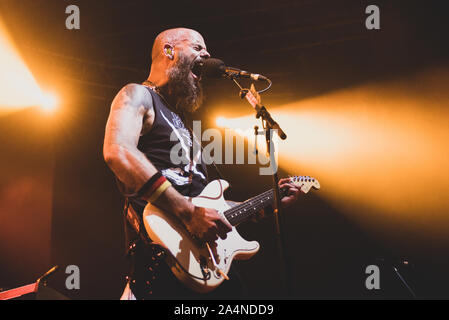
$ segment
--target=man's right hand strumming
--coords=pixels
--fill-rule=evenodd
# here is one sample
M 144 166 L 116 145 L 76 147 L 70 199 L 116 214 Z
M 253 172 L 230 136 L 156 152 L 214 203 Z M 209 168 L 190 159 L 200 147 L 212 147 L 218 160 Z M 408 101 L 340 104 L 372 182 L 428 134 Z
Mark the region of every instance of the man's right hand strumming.
M 194 206 L 191 210 L 187 215 L 183 217 L 183 222 L 190 234 L 196 238 L 201 241 L 211 242 L 216 240 L 219 238 L 226 239 L 227 233 L 231 231 L 232 227 L 226 219 L 221 216 L 216 210 L 208 208 Z

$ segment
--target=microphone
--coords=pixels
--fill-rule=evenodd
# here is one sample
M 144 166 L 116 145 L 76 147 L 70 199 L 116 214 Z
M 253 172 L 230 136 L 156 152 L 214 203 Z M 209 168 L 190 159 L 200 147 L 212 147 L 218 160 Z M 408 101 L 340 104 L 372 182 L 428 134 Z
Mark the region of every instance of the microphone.
M 256 81 L 259 80 L 268 80 L 265 76 L 259 74 L 255 74 L 236 68 L 226 66 L 222 60 L 214 58 L 209 58 L 204 60 L 202 71 L 202 76 L 213 78 L 218 78 L 222 77 L 227 78 L 249 78 Z

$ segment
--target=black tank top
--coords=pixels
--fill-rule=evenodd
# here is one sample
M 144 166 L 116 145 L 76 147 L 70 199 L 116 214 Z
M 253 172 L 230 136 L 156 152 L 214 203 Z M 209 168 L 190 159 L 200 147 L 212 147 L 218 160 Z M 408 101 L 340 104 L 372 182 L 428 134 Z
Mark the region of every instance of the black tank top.
M 201 160 L 201 151 L 200 142 L 185 125 L 181 117 L 167 106 L 159 95 L 151 89 L 146 87 L 152 96 L 154 112 L 155 114 L 153 125 L 149 131 L 140 137 L 138 144 L 138 148 L 151 162 L 171 183 L 174 188 L 183 195 L 192 197 L 198 195 L 204 188 L 207 183 L 207 168 Z M 142 199 L 130 197 L 129 202 L 137 213 L 142 214 L 145 206 L 148 203 Z M 172 150 L 176 150 L 181 160 L 178 164 L 173 163 L 171 159 L 171 154 Z M 193 149 L 193 143 L 197 145 Z M 195 149 L 196 154 L 192 154 Z

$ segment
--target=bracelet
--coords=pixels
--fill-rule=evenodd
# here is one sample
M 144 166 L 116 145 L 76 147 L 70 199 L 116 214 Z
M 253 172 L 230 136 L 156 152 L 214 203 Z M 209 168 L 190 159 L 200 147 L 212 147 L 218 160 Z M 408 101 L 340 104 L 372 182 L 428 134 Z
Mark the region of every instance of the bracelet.
M 138 191 L 136 194 L 136 196 L 140 198 L 149 191 L 158 180 L 162 177 L 163 177 L 161 173 L 159 171 L 151 177 Z
M 151 203 L 157 200 L 162 193 L 169 187 L 172 185 L 159 171 L 151 177 L 139 190 L 136 195 L 141 198 L 146 194 L 147 201 Z
M 151 203 L 154 203 L 159 197 L 167 188 L 171 186 L 171 183 L 167 180 L 166 180 L 164 176 L 164 180 L 165 180 L 151 195 L 149 199 L 150 204 Z

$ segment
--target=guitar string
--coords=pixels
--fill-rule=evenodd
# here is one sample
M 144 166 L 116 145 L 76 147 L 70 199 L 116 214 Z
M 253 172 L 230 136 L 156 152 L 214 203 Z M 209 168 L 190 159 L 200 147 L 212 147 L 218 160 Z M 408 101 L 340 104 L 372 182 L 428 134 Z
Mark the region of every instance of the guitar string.
M 263 193 L 253 197 L 238 205 L 229 209 L 224 212 L 225 216 L 229 216 L 236 212 L 241 210 L 244 208 L 255 206 L 256 203 L 262 198 L 264 198 L 268 196 L 272 191 L 271 189 L 264 192 Z
M 242 210 L 244 210 L 243 212 L 246 212 L 252 208 L 256 207 L 257 208 L 265 205 L 267 201 L 271 200 L 271 199 L 273 195 L 273 191 L 271 190 L 267 190 L 267 191 L 246 201 L 238 206 L 234 207 L 229 213 L 230 213 L 232 217 L 236 217 L 233 215 L 238 212 L 240 213 L 238 216 L 242 215 Z
M 243 203 L 224 212 L 225 216 L 231 224 L 236 225 L 245 220 L 249 217 L 253 215 L 259 210 L 266 207 L 268 202 L 274 201 L 274 193 L 272 188 L 263 193 L 247 200 Z M 284 191 L 281 189 L 281 196 L 284 196 Z M 252 203 L 255 202 L 255 204 Z
M 245 210 L 242 212 L 240 211 L 236 217 L 234 219 L 234 224 L 238 224 L 244 221 L 255 214 L 256 213 L 261 209 L 266 207 L 269 203 L 271 203 L 273 199 L 272 195 L 272 191 L 271 194 L 266 197 L 268 198 L 261 200 L 259 203 L 259 200 L 255 200 L 258 201 L 255 205 L 250 205 L 248 210 L 244 208 L 243 210 Z
M 267 191 L 246 201 L 243 203 L 224 212 L 225 217 L 229 220 L 230 223 L 235 225 L 241 222 L 249 217 L 255 213 L 262 208 L 264 208 L 269 201 L 273 200 L 273 190 L 271 189 Z

